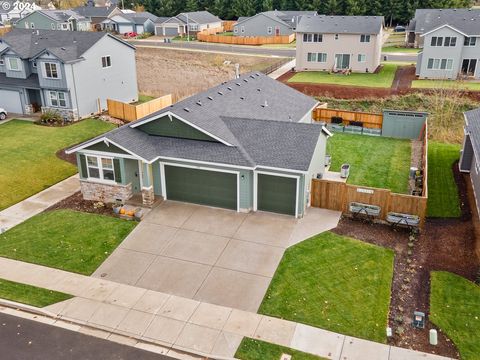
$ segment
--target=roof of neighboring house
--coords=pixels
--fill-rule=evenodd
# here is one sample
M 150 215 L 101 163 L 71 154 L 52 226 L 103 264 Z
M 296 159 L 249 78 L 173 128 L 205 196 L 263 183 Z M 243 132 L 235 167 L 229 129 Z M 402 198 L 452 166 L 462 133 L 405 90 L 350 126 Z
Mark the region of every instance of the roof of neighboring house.
M 38 76 L 37 74 L 32 74 L 26 79 L 7 77 L 5 73 L 0 73 L 0 84 L 8 86 L 18 86 L 32 88 L 40 88 Z
M 319 124 L 300 123 L 298 122 L 316 106 L 317 101 L 265 75 L 258 73 L 250 73 L 183 100 L 171 106 L 137 121 L 114 130 L 69 150 L 71 152 L 105 139 L 126 149 L 150 163 L 159 157 L 171 157 L 249 167 L 271 167 L 301 171 L 307 171 L 320 135 L 325 129 Z M 168 115 L 176 117 L 207 133 L 221 142 L 183 139 L 149 135 L 141 130 L 141 126 L 147 122 L 153 121 Z
M 131 13 L 123 14 L 122 17 L 126 18 L 135 23 L 136 24 L 143 24 L 150 19 L 153 23 L 157 20 L 156 16 L 148 12 L 138 12 L 136 13 Z
M 157 24 L 161 24 L 165 22 L 170 19 L 172 18 L 170 17 L 157 17 L 157 18 L 154 22 Z
M 480 108 L 464 112 L 466 123 L 466 130 L 470 137 L 474 151 L 477 156 L 480 155 Z
M 23 11 L 19 11 L 19 7 L 9 6 L 10 7 L 4 6 L 0 6 L 0 14 L 5 14 L 23 12 L 31 12 L 35 10 L 40 9 L 40 6 L 37 5 L 35 1 L 31 1 L 25 0 L 22 5 L 24 4 L 28 4 L 31 6 L 24 6 Z M 14 1 L 11 1 L 12 5 Z
M 188 22 L 195 22 L 199 24 L 203 24 L 219 22 L 221 21 L 221 19 L 207 11 L 198 11 L 194 12 L 184 12 L 177 15 L 176 17 L 185 23 L 187 23 L 187 16 L 188 18 Z
M 82 16 L 87 17 L 107 17 L 118 7 L 114 6 L 107 7 L 105 6 L 100 6 L 96 7 L 90 6 L 81 6 L 74 8 L 71 10 Z
M 119 41 L 132 48 L 133 46 L 109 34 L 102 32 L 86 32 L 68 31 L 38 30 L 24 29 L 16 28 L 0 37 L 0 50 L 2 47 L 2 43 L 17 54 L 24 59 L 33 58 L 44 51 L 48 51 L 61 60 L 65 62 L 74 61 L 80 59 L 83 54 L 105 36 L 108 36 Z
M 379 34 L 384 24 L 384 16 L 324 16 L 326 15 L 310 16 L 306 16 L 302 16 L 297 27 L 296 31 L 300 33 L 311 33 L 315 32 L 322 33 L 339 33 L 362 34 Z
M 184 25 L 185 23 L 181 20 L 176 17 L 160 17 L 155 21 L 157 24 L 170 23 L 174 23 Z
M 480 35 L 480 9 L 417 9 L 415 13 L 415 17 L 410 21 L 409 30 L 422 34 L 443 26 L 448 25 L 467 35 Z
M 55 21 L 60 22 L 64 22 L 73 17 L 74 18 L 78 20 L 84 21 L 88 21 L 87 20 L 83 15 L 79 15 L 77 12 L 70 10 L 37 10 L 36 13 L 39 13 Z

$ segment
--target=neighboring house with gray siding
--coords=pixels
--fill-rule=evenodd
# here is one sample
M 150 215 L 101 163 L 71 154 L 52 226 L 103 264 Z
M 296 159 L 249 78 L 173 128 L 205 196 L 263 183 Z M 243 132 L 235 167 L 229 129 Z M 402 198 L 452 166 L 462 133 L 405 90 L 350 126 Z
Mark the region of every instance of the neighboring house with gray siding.
M 188 33 L 192 35 L 207 29 L 217 29 L 220 33 L 224 27 L 221 19 L 207 11 L 197 11 L 195 12 L 184 12 L 170 18 L 162 18 L 158 20 L 155 25 L 155 35 L 167 37 L 184 36 Z
M 71 9 L 76 13 L 90 20 L 92 28 L 99 30 L 101 29 L 101 22 L 115 15 L 121 15 L 122 13 L 118 7 L 114 6 L 93 6 L 87 5 L 85 6 L 81 6 Z
M 82 16 L 71 10 L 38 10 L 18 20 L 14 25 L 16 28 L 27 29 L 54 30 L 81 31 L 87 31 L 91 30 L 90 20 Z
M 383 40 L 384 17 L 379 16 L 302 16 L 296 30 L 297 35 L 296 46 L 296 71 L 333 71 L 350 70 L 354 72 L 375 72 L 380 65 Z
M 131 32 L 134 32 L 138 34 L 148 33 L 153 34 L 155 31 L 155 22 L 158 18 L 156 16 L 150 13 L 146 12 L 140 12 L 136 13 L 127 13 L 117 14 L 113 16 L 108 18 L 101 22 L 101 29 L 111 31 L 118 32 L 119 34 L 123 34 Z
M 81 189 L 85 199 L 109 202 L 126 201 L 135 195 L 141 195 L 145 206 L 151 206 L 156 198 L 194 203 L 246 212 L 260 210 L 281 213 L 302 217 L 309 205 L 311 180 L 323 174 L 325 167 L 326 140 L 331 134 L 320 124 L 312 121 L 312 110 L 319 104 L 316 100 L 260 73 L 249 73 L 186 99 L 137 121 L 128 124 L 67 150 L 77 155 Z
M 477 208 L 478 210 L 480 206 L 479 200 L 480 202 L 480 108 L 477 109 L 465 112 L 464 117 L 465 124 L 464 127 L 464 140 L 459 163 L 459 168 L 461 172 L 469 173 L 470 176 Z
M 75 120 L 98 113 L 106 109 L 106 98 L 127 102 L 138 100 L 135 54 L 135 47 L 109 34 L 98 32 L 57 31 L 47 30 L 30 30 L 17 28 L 0 38 L 0 106 L 13 113 L 29 114 L 39 110 L 43 111 L 51 110 L 60 112 L 64 118 Z

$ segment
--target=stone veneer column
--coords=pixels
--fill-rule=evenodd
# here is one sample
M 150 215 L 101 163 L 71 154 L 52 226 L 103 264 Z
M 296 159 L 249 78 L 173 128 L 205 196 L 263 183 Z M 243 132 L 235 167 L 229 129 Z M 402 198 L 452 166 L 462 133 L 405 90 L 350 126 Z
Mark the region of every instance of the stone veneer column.
M 144 206 L 148 207 L 152 207 L 154 203 L 155 199 L 154 191 L 153 186 L 149 188 L 142 188 L 142 201 Z

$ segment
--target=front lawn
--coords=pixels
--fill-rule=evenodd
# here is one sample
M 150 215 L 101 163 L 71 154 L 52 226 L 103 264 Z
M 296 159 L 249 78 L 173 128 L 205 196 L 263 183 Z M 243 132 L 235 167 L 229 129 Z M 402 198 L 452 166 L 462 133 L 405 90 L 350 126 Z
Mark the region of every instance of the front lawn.
M 412 88 L 431 89 L 435 89 L 442 88 L 447 89 L 475 91 L 480 91 L 480 82 L 461 81 L 453 80 L 427 80 L 421 79 L 423 80 L 412 80 Z
M 291 355 L 291 360 L 323 360 L 320 357 L 310 354 L 285 347 L 250 338 L 244 338 L 241 343 L 235 355 L 235 359 L 246 360 L 279 360 L 283 354 Z
M 46 289 L 28 285 L 1 279 L 0 280 L 0 298 L 9 300 L 29 305 L 37 307 L 43 307 L 72 298 L 71 295 Z
M 461 215 L 458 191 L 453 175 L 452 166 L 455 161 L 459 159 L 460 145 L 454 144 L 448 144 L 430 141 L 428 146 L 428 217 L 458 217 Z
M 442 330 L 455 343 L 460 353 L 462 360 L 478 360 L 480 352 L 480 287 L 473 283 L 457 275 L 446 272 L 431 272 L 430 320 Z
M 36 125 L 27 121 L 13 120 L 0 126 L 0 211 L 76 173 L 77 167 L 60 159 L 55 155 L 57 151 L 69 146 L 86 140 L 112 129 L 114 125 L 98 120 L 88 119 L 69 126 L 61 127 L 49 127 Z
M 38 264 L 86 275 L 92 274 L 96 269 L 113 251 L 132 230 L 136 226 L 136 222 L 123 220 L 113 217 L 67 210 L 58 210 L 39 214 L 0 235 L 0 256 L 22 261 Z
M 408 48 L 400 46 L 396 46 L 392 45 L 393 46 L 386 46 L 381 49 L 382 53 L 410 53 L 412 54 L 419 53 L 421 49 L 415 48 Z
M 335 74 L 327 72 L 317 71 L 313 71 L 301 72 L 296 74 L 287 81 L 289 82 L 311 83 L 316 84 L 326 84 L 356 86 L 365 87 L 388 88 L 392 87 L 392 85 L 398 65 L 385 62 L 382 68 L 377 74 L 369 73 L 353 73 L 349 75 Z
M 389 189 L 394 192 L 399 193 L 408 193 L 408 185 L 409 171 L 411 160 L 411 145 L 409 140 L 340 133 L 335 133 L 333 137 L 329 138 L 327 144 L 327 154 L 332 155 L 332 163 L 329 170 L 339 172 L 342 164 L 346 163 L 350 164 L 350 175 L 347 181 L 349 184 L 372 187 Z
M 329 232 L 325 232 L 290 248 L 286 251 L 260 307 L 259 313 L 302 323 L 353 336 L 380 342 L 386 342 L 385 332 L 390 300 L 390 291 L 393 272 L 393 251 Z

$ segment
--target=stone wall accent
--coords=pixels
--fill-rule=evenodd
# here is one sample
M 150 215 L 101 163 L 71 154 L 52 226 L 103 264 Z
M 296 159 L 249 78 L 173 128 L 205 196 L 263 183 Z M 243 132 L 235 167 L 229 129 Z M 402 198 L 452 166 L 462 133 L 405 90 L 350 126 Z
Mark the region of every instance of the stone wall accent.
M 147 207 L 152 207 L 154 203 L 155 199 L 154 191 L 153 186 L 149 188 L 142 188 L 142 195 L 143 205 Z
M 33 105 L 32 104 L 29 104 L 25 105 L 25 113 L 26 115 L 30 115 L 34 113 Z
M 131 183 L 126 185 L 118 184 L 106 184 L 94 182 L 86 180 L 80 180 L 81 191 L 85 200 L 99 201 L 107 203 L 113 203 L 120 199 L 123 202 L 131 198 L 133 194 L 132 189 Z
M 66 121 L 74 121 L 79 120 L 78 113 L 76 109 L 71 109 L 57 108 L 45 106 L 44 105 L 41 109 L 42 113 L 44 113 L 48 111 L 59 112 L 62 117 L 63 118 L 68 120 Z

